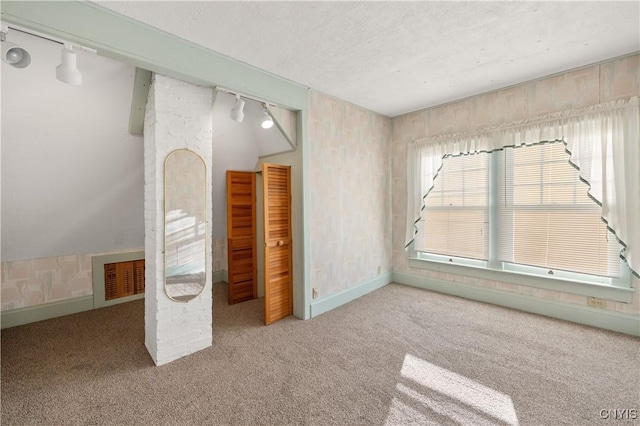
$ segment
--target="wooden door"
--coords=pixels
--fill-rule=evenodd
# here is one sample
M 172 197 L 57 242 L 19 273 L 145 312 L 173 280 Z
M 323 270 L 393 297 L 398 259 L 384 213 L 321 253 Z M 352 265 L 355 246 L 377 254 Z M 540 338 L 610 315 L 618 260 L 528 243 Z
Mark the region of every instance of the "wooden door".
M 264 214 L 264 234 L 265 248 L 264 252 L 265 324 L 268 325 L 293 313 L 292 288 L 292 249 L 291 226 L 291 198 L 290 167 L 264 163 L 262 167 Z
M 256 215 L 255 172 L 227 171 L 227 226 L 228 248 L 228 282 L 229 304 L 233 304 L 257 298 L 257 268 L 256 245 Z

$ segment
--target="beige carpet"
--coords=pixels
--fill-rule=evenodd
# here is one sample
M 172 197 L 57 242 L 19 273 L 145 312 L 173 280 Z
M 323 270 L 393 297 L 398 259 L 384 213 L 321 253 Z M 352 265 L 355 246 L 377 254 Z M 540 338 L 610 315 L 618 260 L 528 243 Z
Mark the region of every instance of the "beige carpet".
M 143 300 L 9 329 L 2 331 L 1 421 L 3 425 L 119 424 L 138 425 L 235 424 L 377 424 L 454 424 L 543 425 L 632 424 L 640 421 L 601 419 L 601 410 L 634 409 L 640 411 L 640 339 L 400 285 L 392 284 L 313 320 L 303 321 L 291 317 L 264 328 L 261 300 L 226 306 L 226 285 L 214 284 L 214 346 L 159 368 L 154 366 L 144 346 Z

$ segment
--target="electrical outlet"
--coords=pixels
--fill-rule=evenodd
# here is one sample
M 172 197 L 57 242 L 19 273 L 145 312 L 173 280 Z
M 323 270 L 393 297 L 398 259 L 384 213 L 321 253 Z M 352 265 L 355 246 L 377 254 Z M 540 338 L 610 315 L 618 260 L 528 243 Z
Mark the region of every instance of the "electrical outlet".
M 312 295 L 313 299 L 316 299 L 318 296 L 318 292 L 317 288 L 313 288 L 312 291 Z
M 588 297 L 588 306 L 598 308 L 606 308 L 606 301 L 603 299 L 601 299 L 593 297 Z

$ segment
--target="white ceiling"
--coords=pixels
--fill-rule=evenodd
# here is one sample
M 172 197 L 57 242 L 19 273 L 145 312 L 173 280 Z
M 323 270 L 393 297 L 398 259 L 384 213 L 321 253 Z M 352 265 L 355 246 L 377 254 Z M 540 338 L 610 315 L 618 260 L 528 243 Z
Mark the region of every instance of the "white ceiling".
M 459 2 L 455 1 L 391 2 L 238 2 L 133 1 L 123 2 L 100 1 L 100 5 L 261 69 L 352 103 L 391 117 L 534 79 L 640 50 L 640 2 L 583 1 L 553 2 Z

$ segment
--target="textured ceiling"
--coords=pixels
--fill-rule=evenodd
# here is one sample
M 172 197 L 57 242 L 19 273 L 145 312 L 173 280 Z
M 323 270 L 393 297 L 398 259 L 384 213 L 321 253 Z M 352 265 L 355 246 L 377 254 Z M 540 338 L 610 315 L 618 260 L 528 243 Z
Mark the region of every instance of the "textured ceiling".
M 153 2 L 143 1 L 115 2 L 96 2 L 105 7 L 271 73 L 391 117 L 556 73 L 640 50 L 640 1 L 621 2 L 435 2 L 195 2 L 175 1 Z

